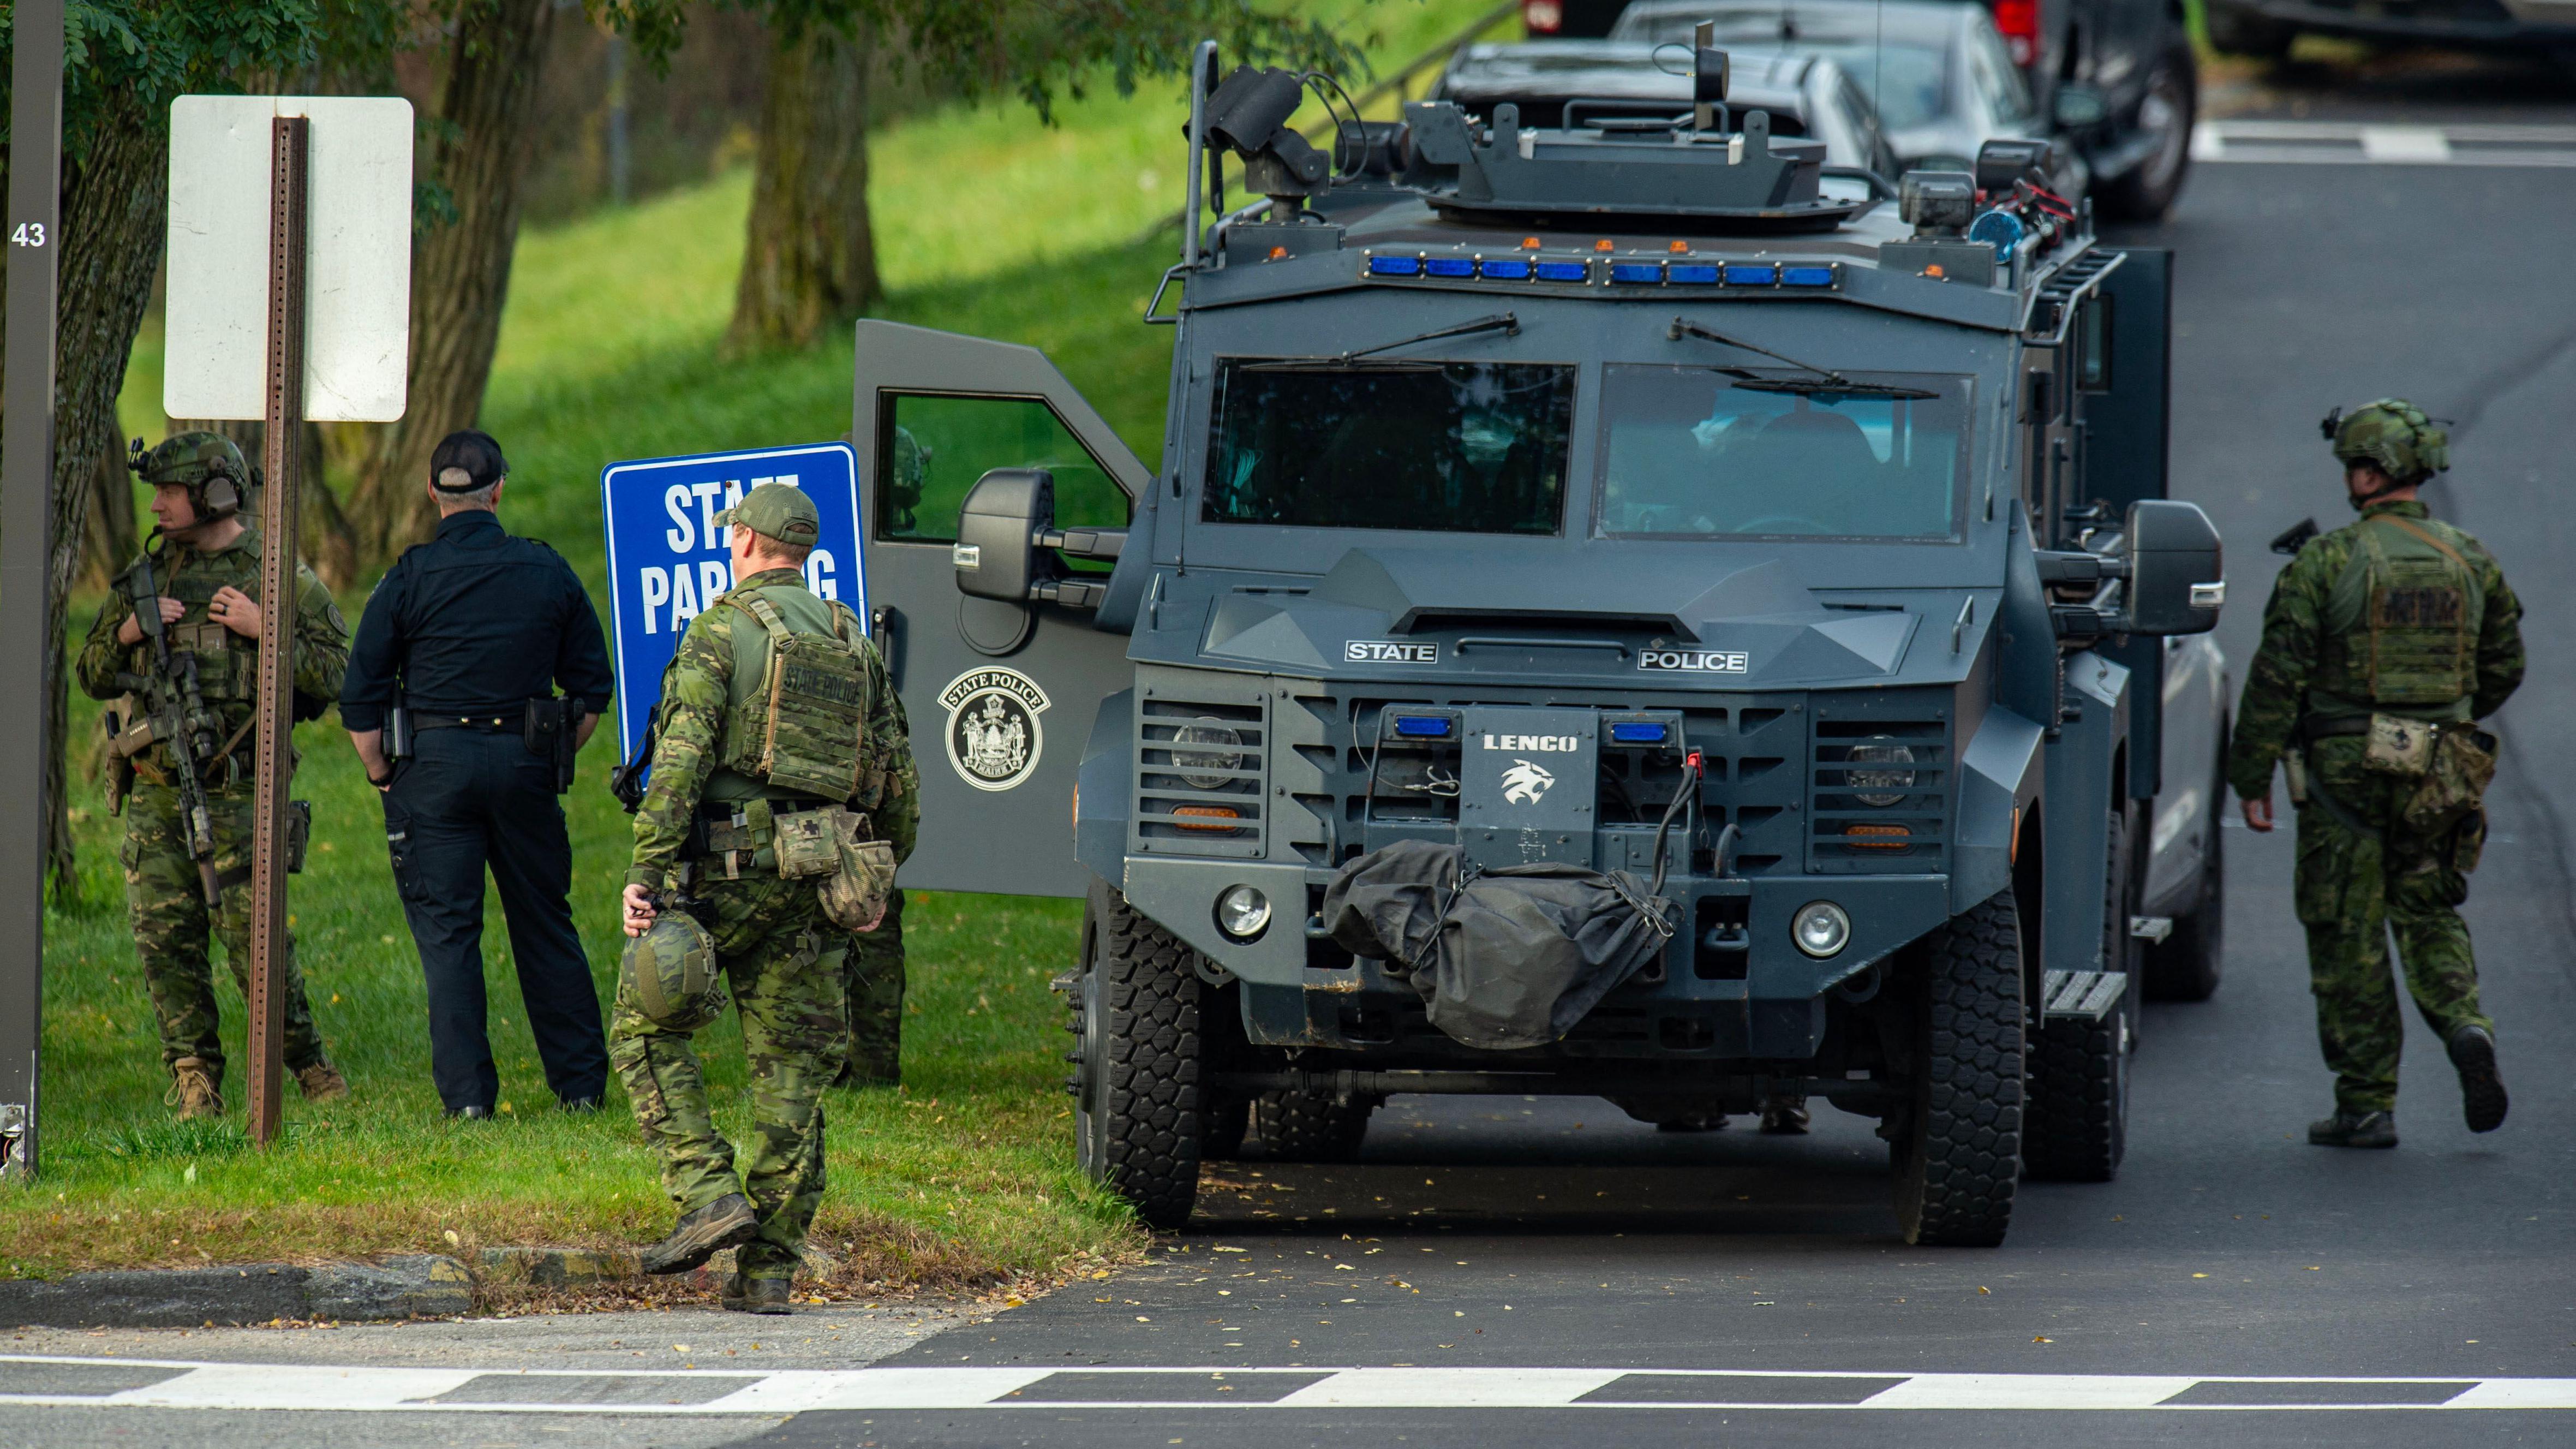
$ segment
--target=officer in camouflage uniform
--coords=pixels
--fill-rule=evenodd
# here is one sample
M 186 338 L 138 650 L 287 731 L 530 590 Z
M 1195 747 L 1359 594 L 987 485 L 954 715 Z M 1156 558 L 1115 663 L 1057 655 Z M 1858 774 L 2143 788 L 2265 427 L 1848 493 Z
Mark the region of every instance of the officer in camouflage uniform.
M 2489 1132 L 2504 1121 L 2508 1101 L 2496 1069 L 2493 1021 L 2481 1011 L 2470 934 L 2457 913 L 2485 836 L 2484 815 L 2473 804 L 2492 768 L 2493 741 L 2470 724 L 2500 708 L 2524 677 L 2519 603 L 2491 555 L 2467 532 L 2429 517 L 2416 488 L 2448 465 L 2446 434 L 2410 403 L 2387 398 L 2325 421 L 2359 521 L 2306 542 L 2277 580 L 2239 705 L 2228 774 L 2252 830 L 2273 828 L 2270 781 L 2276 759 L 2286 765 L 2298 814 L 2295 903 L 2307 935 L 2322 1052 L 2337 1078 L 2335 1115 L 2311 1125 L 2313 1144 L 2392 1148 L 2402 1021 L 2386 947 L 2393 926 L 2408 985 L 2421 1016 L 2443 1039 L 2460 1078 L 2469 1128 Z M 2466 812 L 2429 833 L 2421 827 L 2424 793 L 2442 784 Z
M 739 1249 L 726 1307 L 783 1314 L 808 1228 L 824 1187 L 823 1094 L 849 1052 L 845 991 L 835 957 L 848 929 L 872 929 L 872 919 L 828 924 L 817 878 L 782 876 L 783 858 L 807 824 L 843 807 L 865 813 L 875 834 L 909 839 L 917 809 L 907 731 L 885 668 L 854 614 L 809 592 L 799 566 L 820 533 L 814 504 L 792 485 L 758 486 L 718 521 L 729 526 L 736 586 L 691 622 L 665 675 L 655 717 L 650 784 L 637 815 L 634 856 L 624 893 L 626 933 L 639 937 L 680 897 L 711 935 L 717 965 L 738 1010 L 751 1072 L 755 1138 L 739 1171 L 733 1146 L 716 1133 L 686 1019 L 657 1021 L 653 1002 L 669 994 L 638 978 L 636 952 L 630 950 L 613 1011 L 609 1052 L 682 1215 L 672 1234 L 643 1253 L 647 1272 L 687 1272 L 726 1246 Z
M 158 1020 L 172 1103 L 183 1119 L 221 1115 L 224 1060 L 208 950 L 210 934 L 221 937 L 235 981 L 248 991 L 254 792 L 251 771 L 260 611 L 261 539 L 238 515 L 247 499 L 251 473 L 236 444 L 209 431 L 176 434 L 131 465 L 155 490 L 158 601 L 173 653 L 192 653 L 220 749 L 202 778 L 210 812 L 220 906 L 209 911 L 174 775 L 184 766 L 169 742 L 152 742 L 130 729 L 115 764 L 127 830 L 121 854 L 138 954 Z M 316 717 L 338 695 L 347 660 L 348 630 L 326 587 L 300 563 L 297 569 L 294 680 L 297 719 Z M 132 600 L 120 591 L 103 606 L 73 668 L 88 695 L 106 701 L 128 693 L 120 678 L 153 674 L 156 654 L 140 630 Z M 283 994 L 283 1059 L 309 1101 L 347 1097 L 347 1082 L 325 1057 L 289 934 L 276 986 Z M 130 726 L 147 713 L 131 701 L 116 715 Z

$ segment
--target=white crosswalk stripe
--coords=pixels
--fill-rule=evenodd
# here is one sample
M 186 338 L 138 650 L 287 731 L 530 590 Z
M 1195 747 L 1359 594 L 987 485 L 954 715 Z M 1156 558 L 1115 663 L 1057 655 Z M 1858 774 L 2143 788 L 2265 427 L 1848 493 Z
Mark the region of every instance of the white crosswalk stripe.
M 2213 163 L 2388 165 L 2460 165 L 2486 167 L 2562 168 L 2576 166 L 2576 126 L 2496 124 L 2412 125 L 2241 119 L 2201 121 L 2194 127 L 2191 148 L 2195 161 Z
M 1539 1367 L 1334 1367 L 1196 1368 L 882 1367 L 835 1371 L 677 1371 L 499 1370 L 220 1364 L 0 1355 L 0 1405 L 82 1405 L 201 1409 L 775 1416 L 821 1410 L 1236 1408 L 1248 1412 L 1325 1408 L 1720 1408 L 1733 1410 L 1952 1411 L 2044 1410 L 2162 1412 L 2576 1410 L 2576 1378 L 2272 1378 L 2233 1376 L 1797 1372 Z

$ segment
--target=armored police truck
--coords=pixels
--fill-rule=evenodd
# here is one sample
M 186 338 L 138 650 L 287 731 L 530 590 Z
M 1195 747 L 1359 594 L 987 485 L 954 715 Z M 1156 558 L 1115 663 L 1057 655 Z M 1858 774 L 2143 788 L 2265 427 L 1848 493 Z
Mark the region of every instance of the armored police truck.
M 1698 103 L 1673 117 L 1567 113 L 1555 129 L 1418 102 L 1397 122 L 1339 122 L 1329 155 L 1286 126 L 1306 77 L 1218 65 L 1202 46 L 1192 84 L 1190 224 L 1144 320 L 1175 328 L 1163 456 L 1147 468 L 1037 351 L 881 322 L 858 324 L 854 439 L 868 469 L 871 624 L 897 677 L 923 763 L 923 823 L 907 886 L 1084 897 L 1079 964 L 1069 973 L 1079 1159 L 1159 1227 L 1188 1218 L 1201 1165 L 1255 1138 L 1274 1159 L 1347 1159 L 1390 1093 L 1583 1094 L 1676 1129 L 1817 1100 L 1879 1121 L 1909 1242 L 1995 1244 L 2022 1175 L 2104 1180 L 2120 1163 L 2140 985 L 2201 997 L 2216 985 L 2223 663 L 2207 639 L 2225 595 L 2217 535 L 2196 505 L 2166 500 L 2168 256 L 2098 244 L 2085 211 L 2047 193 L 2044 142 L 1994 143 L 1970 173 L 1850 173 L 1724 101 L 1724 54 L 1698 49 Z M 1227 207 L 1228 157 L 1251 203 Z

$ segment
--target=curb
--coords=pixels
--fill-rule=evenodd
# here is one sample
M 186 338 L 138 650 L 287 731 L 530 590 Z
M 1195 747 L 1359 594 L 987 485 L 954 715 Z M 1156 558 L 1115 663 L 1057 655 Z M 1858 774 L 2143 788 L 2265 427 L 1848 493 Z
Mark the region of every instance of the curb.
M 0 1280 L 0 1324 L 66 1328 L 231 1326 L 269 1323 L 278 1319 L 360 1321 L 460 1314 L 473 1309 L 474 1283 L 463 1263 L 442 1255 L 393 1255 L 374 1263 L 344 1263 L 312 1268 L 288 1264 L 257 1264 L 193 1269 L 108 1271 L 73 1274 L 58 1280 Z

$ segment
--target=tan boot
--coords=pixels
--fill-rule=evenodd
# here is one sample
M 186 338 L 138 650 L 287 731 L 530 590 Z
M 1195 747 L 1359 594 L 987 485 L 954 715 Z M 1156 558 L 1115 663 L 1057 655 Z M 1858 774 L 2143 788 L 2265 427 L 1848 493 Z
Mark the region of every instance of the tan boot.
M 345 1099 L 351 1095 L 349 1085 L 341 1073 L 327 1062 L 318 1062 L 297 1072 L 297 1079 L 303 1095 L 310 1102 L 319 1103 Z
M 172 1064 L 173 1083 L 165 1097 L 165 1105 L 177 1106 L 179 1120 L 219 1117 L 224 1113 L 224 1104 L 208 1066 L 201 1058 L 183 1057 Z

